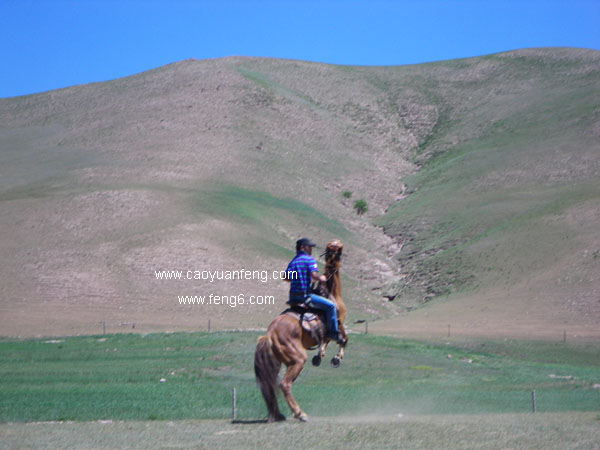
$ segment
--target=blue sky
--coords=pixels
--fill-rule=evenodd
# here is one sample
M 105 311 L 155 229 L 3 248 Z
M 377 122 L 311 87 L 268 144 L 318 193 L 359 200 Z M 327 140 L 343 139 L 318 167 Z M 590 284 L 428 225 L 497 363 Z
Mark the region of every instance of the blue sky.
M 345 0 L 335 1 L 169 0 L 0 0 L 0 97 L 17 96 L 79 84 L 122 77 L 187 58 L 203 59 L 235 55 L 262 56 L 354 65 L 399 65 L 475 56 L 526 47 L 561 46 L 600 49 L 600 0 L 487 0 L 361 1 Z

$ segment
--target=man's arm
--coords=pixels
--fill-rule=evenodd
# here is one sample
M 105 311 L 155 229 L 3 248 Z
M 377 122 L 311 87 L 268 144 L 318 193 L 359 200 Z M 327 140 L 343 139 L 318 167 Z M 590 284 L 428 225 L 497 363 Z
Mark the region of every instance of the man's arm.
M 315 281 L 327 282 L 327 279 L 324 274 L 319 276 L 318 272 L 314 271 L 316 272 L 311 272 L 311 278 Z

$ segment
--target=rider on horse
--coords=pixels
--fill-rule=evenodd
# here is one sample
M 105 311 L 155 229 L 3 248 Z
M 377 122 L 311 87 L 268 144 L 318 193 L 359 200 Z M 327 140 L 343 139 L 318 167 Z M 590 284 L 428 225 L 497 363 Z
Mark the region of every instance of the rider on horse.
M 323 282 L 328 281 L 324 275 L 319 276 L 317 263 L 312 256 L 312 248 L 316 245 L 306 238 L 301 238 L 296 243 L 296 255 L 289 263 L 286 270 L 287 279 L 290 283 L 290 291 L 288 304 L 293 305 L 305 304 L 311 308 L 321 310 L 326 313 L 327 326 L 329 338 L 335 341 L 339 344 L 345 343 L 345 340 L 338 330 L 338 321 L 336 307 L 335 303 L 321 296 L 310 292 L 310 286 L 311 280 Z

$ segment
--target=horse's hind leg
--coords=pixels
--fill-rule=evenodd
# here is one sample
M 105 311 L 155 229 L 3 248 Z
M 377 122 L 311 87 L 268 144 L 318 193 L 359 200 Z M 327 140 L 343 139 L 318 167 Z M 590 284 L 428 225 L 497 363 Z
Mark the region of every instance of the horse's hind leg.
M 304 422 L 308 420 L 307 414 L 303 412 L 291 393 L 292 384 L 298 376 L 302 370 L 306 361 L 306 354 L 303 350 L 302 355 L 298 355 L 298 359 L 294 359 L 287 367 L 286 371 L 280 383 L 280 387 L 291 410 L 294 415 L 294 417 Z

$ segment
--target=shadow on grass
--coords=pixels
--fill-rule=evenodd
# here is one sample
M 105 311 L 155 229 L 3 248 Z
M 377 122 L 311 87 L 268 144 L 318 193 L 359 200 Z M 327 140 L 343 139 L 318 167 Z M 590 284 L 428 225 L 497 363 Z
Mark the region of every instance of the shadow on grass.
M 267 423 L 267 419 L 255 419 L 253 420 L 232 420 L 231 423 L 234 424 L 252 424 Z

